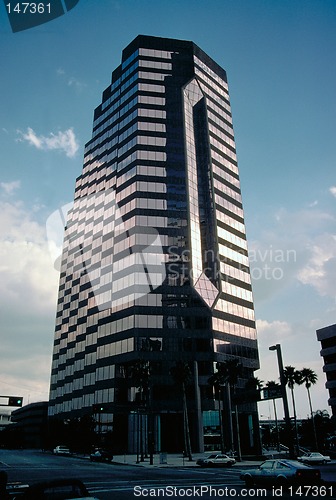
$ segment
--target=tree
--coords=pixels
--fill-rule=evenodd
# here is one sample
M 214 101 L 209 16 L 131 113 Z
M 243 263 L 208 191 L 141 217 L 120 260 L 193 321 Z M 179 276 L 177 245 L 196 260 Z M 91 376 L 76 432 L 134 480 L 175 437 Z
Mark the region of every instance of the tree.
M 327 410 L 317 410 L 314 414 L 314 418 L 316 430 L 318 438 L 318 448 L 323 451 L 327 449 L 328 439 L 331 435 L 335 435 L 335 422 L 330 416 Z
M 312 369 L 308 368 L 303 368 L 300 372 L 300 376 L 301 384 L 303 384 L 304 383 L 307 390 L 308 399 L 313 428 L 315 447 L 318 448 L 317 436 L 315 422 L 313 414 L 312 403 L 311 401 L 310 388 L 312 385 L 316 384 L 318 378 L 317 375 Z
M 245 389 L 250 390 L 260 391 L 262 389 L 263 385 L 263 381 L 261 381 L 258 377 L 254 377 L 254 376 L 248 379 L 245 385 Z
M 270 394 L 274 394 L 278 393 L 281 389 L 281 385 L 278 383 L 274 381 L 268 381 L 265 385 L 265 386 L 268 390 Z M 275 419 L 276 427 L 277 447 L 278 452 L 280 448 L 279 432 L 279 428 L 278 423 L 276 406 L 275 397 L 272 398 L 273 402 L 274 415 Z
M 263 381 L 262 381 L 257 377 L 252 376 L 247 380 L 245 384 L 244 399 L 249 402 L 251 402 L 249 401 L 255 402 L 260 400 L 260 393 L 262 389 L 263 385 Z
M 233 359 L 223 362 L 223 371 L 226 375 L 226 378 L 228 390 L 228 399 L 229 413 L 229 417 L 231 421 L 231 431 L 232 429 L 232 420 L 231 397 L 231 392 L 234 393 L 238 378 L 242 371 L 242 365 L 238 359 Z M 237 460 L 241 461 L 240 436 L 239 430 L 238 407 L 236 401 L 234 404 L 235 414 L 236 432 L 236 436 Z M 233 440 L 231 436 L 231 443 L 233 446 Z
M 294 366 L 286 366 L 284 369 L 284 377 L 285 383 L 289 388 L 291 392 L 292 401 L 293 409 L 294 423 L 295 435 L 297 451 L 298 453 L 298 448 L 299 444 L 298 441 L 297 420 L 295 400 L 294 391 L 294 387 L 296 384 L 299 385 L 301 384 L 301 378 L 300 371 L 296 370 Z
M 149 385 L 150 371 L 149 362 L 142 359 L 137 359 L 134 363 L 130 365 L 131 377 L 133 383 L 135 387 L 139 389 L 139 398 L 141 404 L 146 404 L 148 396 Z
M 214 372 L 212 376 L 208 379 L 208 383 L 215 388 L 215 392 L 218 396 L 218 411 L 220 430 L 220 437 L 221 451 L 223 454 L 225 450 L 224 439 L 223 424 L 221 403 L 222 401 L 222 389 L 227 381 L 227 374 L 223 367 L 223 363 L 216 363 L 217 372 Z
M 144 406 L 148 410 L 149 389 L 150 369 L 149 362 L 142 359 L 139 359 L 130 365 L 131 378 L 133 383 L 135 387 L 139 389 L 139 402 L 140 406 Z M 143 420 L 143 414 L 138 414 L 138 422 L 140 442 L 139 441 L 140 449 L 141 461 L 144 461 L 144 457 Z
M 192 378 L 192 373 L 190 367 L 188 363 L 183 361 L 177 361 L 175 365 L 171 368 L 170 373 L 174 380 L 176 384 L 180 387 L 182 391 L 183 411 L 184 435 L 184 441 L 185 451 L 187 454 L 190 461 L 192 461 L 192 455 L 190 437 L 189 423 L 187 403 L 186 392 L 186 387 Z

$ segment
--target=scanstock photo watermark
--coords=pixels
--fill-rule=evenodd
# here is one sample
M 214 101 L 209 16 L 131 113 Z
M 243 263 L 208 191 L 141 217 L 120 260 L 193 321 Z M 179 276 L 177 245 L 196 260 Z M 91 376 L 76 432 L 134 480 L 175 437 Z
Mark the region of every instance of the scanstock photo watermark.
M 12 31 L 14 33 L 37 27 L 38 26 L 49 22 L 62 16 L 74 8 L 78 4 L 80 0 L 52 0 L 46 1 L 28 2 L 13 0 L 3 0 Z
M 324 485 L 289 485 L 288 487 L 271 485 L 267 488 L 239 488 L 228 486 L 196 485 L 183 487 L 179 486 L 151 487 L 135 486 L 133 490 L 134 497 L 151 498 L 161 497 L 174 498 L 199 498 L 203 497 L 208 498 L 234 498 L 238 497 L 249 498 L 303 498 L 333 498 L 333 487 Z
M 208 485 L 202 485 L 198 486 L 194 485 L 184 487 L 176 486 L 154 487 L 149 487 L 135 486 L 133 491 L 134 497 L 141 497 L 143 498 L 152 497 L 183 498 L 181 497 L 191 498 L 206 497 L 223 498 L 244 497 L 248 498 L 255 497 L 267 497 L 267 490 L 263 488 L 243 488 L 239 489 L 229 486 L 223 486 L 223 487 Z
M 163 248 L 162 238 L 157 229 L 153 227 L 139 224 L 143 222 L 136 217 L 123 221 L 123 207 L 119 207 L 116 201 L 115 191 L 111 189 L 85 197 L 77 198 L 74 203 L 67 204 L 52 213 L 46 221 L 46 228 L 49 251 L 55 270 L 62 272 L 70 272 L 70 267 L 74 279 L 81 277 L 90 283 L 90 292 L 94 298 L 94 306 L 102 311 L 110 308 L 112 302 L 119 307 L 130 303 L 130 295 L 134 301 L 149 294 L 164 283 L 166 278 L 166 253 Z
M 295 249 L 288 249 L 274 248 L 273 245 L 269 245 L 269 247 L 262 250 L 258 249 L 250 250 L 248 254 L 251 267 L 250 270 L 251 277 L 253 281 L 262 279 L 271 280 L 283 280 L 285 273 L 285 265 L 288 264 L 297 262 L 297 254 Z
M 187 228 L 181 233 L 178 245 L 168 245 L 172 240 L 164 233 L 169 224 L 169 217 L 152 217 L 140 215 L 131 215 L 124 206 L 118 206 L 115 190 L 110 189 L 87 196 L 81 197 L 53 212 L 46 221 L 46 229 L 49 250 L 55 270 L 62 272 L 71 272 L 75 278 L 81 277 L 91 283 L 90 289 L 96 306 L 101 311 L 111 307 L 112 302 L 119 307 L 129 303 L 131 295 L 135 301 L 152 292 L 162 285 L 180 286 L 190 283 L 195 285 L 202 272 L 220 289 L 220 283 L 248 282 L 250 273 L 252 281 L 263 280 L 280 280 L 284 278 L 287 264 L 296 262 L 296 250 L 275 249 L 272 245 L 263 250 L 258 249 L 248 252 L 229 243 L 225 246 L 221 246 L 218 251 L 194 248 L 189 239 Z
M 296 263 L 297 259 L 296 249 L 287 249 L 275 248 L 271 245 L 267 248 L 262 250 L 255 249 L 248 252 L 244 250 L 232 246 L 228 243 L 226 249 L 229 255 L 225 256 L 213 250 L 202 250 L 201 255 L 203 266 L 203 272 L 216 280 L 232 281 L 233 277 L 226 265 L 230 265 L 234 261 L 234 266 L 237 271 L 249 272 L 253 281 L 264 279 L 267 280 L 282 280 L 285 276 L 285 268 L 287 264 Z M 193 271 L 190 267 L 190 262 L 192 262 L 192 253 L 189 249 L 181 248 L 177 246 L 168 247 L 169 263 L 167 270 L 170 275 L 176 277 L 182 274 L 189 275 L 189 278 L 193 278 Z

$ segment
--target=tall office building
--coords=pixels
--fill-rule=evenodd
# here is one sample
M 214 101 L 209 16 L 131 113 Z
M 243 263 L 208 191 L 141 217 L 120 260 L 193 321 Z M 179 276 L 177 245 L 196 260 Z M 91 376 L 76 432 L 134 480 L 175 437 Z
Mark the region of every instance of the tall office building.
M 326 376 L 326 382 L 325 386 L 329 392 L 329 396 L 328 403 L 332 410 L 332 415 L 336 418 L 336 324 L 335 324 L 316 330 L 317 340 L 321 342 L 321 349 L 320 353 L 324 361 L 323 370 Z
M 216 362 L 238 359 L 242 366 L 235 388 L 243 453 L 251 453 L 257 449 L 258 424 L 256 404 L 239 398 L 247 381 L 259 367 L 253 303 L 243 211 L 226 73 L 221 67 L 192 42 L 138 35 L 123 51 L 121 64 L 112 72 L 112 82 L 103 93 L 102 102 L 95 110 L 92 139 L 86 144 L 83 171 L 76 183 L 74 204 L 68 215 L 62 257 L 51 382 L 49 414 L 66 418 L 96 411 L 97 403 L 102 409 L 99 422 L 114 433 L 115 442 L 125 449 L 134 450 L 151 417 L 155 449 L 181 451 L 183 444 L 182 394 L 170 372 L 177 362 L 190 368 L 190 376 L 186 387 L 192 445 L 195 450 L 209 449 L 218 430 L 217 400 L 208 379 L 216 370 Z

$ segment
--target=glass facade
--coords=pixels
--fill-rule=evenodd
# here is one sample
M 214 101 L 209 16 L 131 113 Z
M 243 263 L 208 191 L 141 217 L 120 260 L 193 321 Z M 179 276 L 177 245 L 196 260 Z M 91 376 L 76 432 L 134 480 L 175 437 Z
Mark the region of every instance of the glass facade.
M 91 412 L 94 404 L 106 404 L 106 410 L 99 418 L 123 441 L 123 449 L 133 448 L 135 417 L 141 392 L 134 376 L 134 366 L 140 361 L 150 368 L 150 412 L 155 415 L 156 448 L 181 450 L 181 443 L 172 438 L 172 427 L 180 421 L 181 397 L 169 372 L 177 361 L 186 361 L 190 366 L 194 377 L 187 393 L 194 447 L 202 449 L 202 422 L 202 416 L 216 409 L 213 390 L 207 381 L 214 371 L 216 362 L 239 358 L 244 368 L 237 385 L 240 389 L 259 367 L 252 293 L 243 212 L 226 74 L 216 63 L 192 42 L 142 36 L 138 36 L 123 52 L 121 65 L 113 71 L 111 85 L 103 92 L 102 103 L 95 109 L 92 138 L 85 146 L 83 171 L 76 183 L 74 204 L 68 215 L 62 257 L 51 380 L 49 414 L 66 418 Z M 248 417 L 256 414 L 256 404 L 244 404 L 239 410 Z

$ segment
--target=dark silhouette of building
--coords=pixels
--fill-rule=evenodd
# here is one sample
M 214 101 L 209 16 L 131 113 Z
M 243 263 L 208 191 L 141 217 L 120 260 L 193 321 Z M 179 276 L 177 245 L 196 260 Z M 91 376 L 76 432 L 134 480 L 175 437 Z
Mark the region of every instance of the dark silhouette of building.
M 10 429 L 13 435 L 20 435 L 20 440 L 19 445 L 25 448 L 35 448 L 40 449 L 44 448 L 47 435 L 48 417 L 48 402 L 41 402 L 31 403 L 13 411 L 12 410 L 11 419 L 13 423 Z
M 318 341 L 320 341 L 322 349 L 321 349 L 320 353 L 323 358 L 324 362 L 323 370 L 326 375 L 326 383 L 325 385 L 329 392 L 329 398 L 328 403 L 332 410 L 333 417 L 336 417 L 336 324 L 320 329 L 316 331 Z
M 148 432 L 157 450 L 181 451 L 183 447 L 182 390 L 174 382 L 170 372 L 177 361 L 188 363 L 192 376 L 185 386 L 193 450 L 204 450 L 203 416 L 206 411 L 207 429 L 217 411 L 214 390 L 208 383 L 217 362 L 237 359 L 243 365 L 234 392 L 243 392 L 246 382 L 259 367 L 253 302 L 243 210 L 226 72 L 193 42 L 138 35 L 123 51 L 121 64 L 112 72 L 112 83 L 103 91 L 102 102 L 94 111 L 93 138 L 86 144 L 83 171 L 76 183 L 74 204 L 67 218 L 61 268 L 51 380 L 49 415 L 67 418 L 92 412 L 96 416 L 101 432 L 110 431 L 121 448 L 135 451 L 147 443 Z M 243 451 L 250 454 L 257 449 L 259 432 L 256 403 L 237 398 Z

